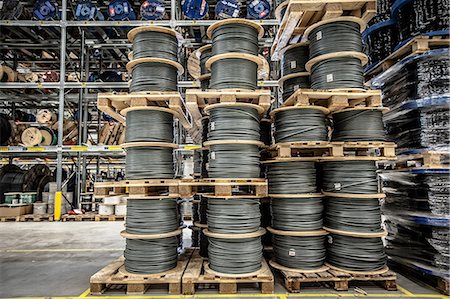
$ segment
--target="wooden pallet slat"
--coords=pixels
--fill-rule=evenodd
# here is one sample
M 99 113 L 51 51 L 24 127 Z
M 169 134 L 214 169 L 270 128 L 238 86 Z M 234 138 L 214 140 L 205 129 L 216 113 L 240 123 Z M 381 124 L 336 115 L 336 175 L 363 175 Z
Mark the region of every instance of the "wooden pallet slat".
M 180 196 L 185 197 L 191 196 L 196 193 L 210 193 L 216 196 L 233 196 L 238 191 L 240 195 L 245 194 L 261 197 L 264 197 L 268 195 L 267 179 L 211 179 L 185 180 L 180 181 L 179 190 Z
M 127 180 L 116 182 L 99 182 L 94 184 L 94 195 L 97 196 L 120 195 L 120 194 L 139 195 L 157 196 L 161 195 L 168 196 L 175 196 L 179 194 L 178 187 L 179 180 L 173 179 L 150 179 L 146 180 Z
M 396 164 L 396 169 L 410 169 L 414 168 L 429 169 L 446 169 L 450 167 L 450 152 L 440 151 L 426 151 L 424 152 L 415 154 L 407 155 L 399 155 Z

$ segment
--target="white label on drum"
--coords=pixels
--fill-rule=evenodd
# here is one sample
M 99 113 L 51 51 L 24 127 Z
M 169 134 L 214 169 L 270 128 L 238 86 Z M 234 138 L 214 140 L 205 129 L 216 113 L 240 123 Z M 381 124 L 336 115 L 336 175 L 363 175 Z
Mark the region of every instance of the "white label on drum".
M 290 66 L 291 66 L 291 70 L 292 69 L 296 68 L 296 61 L 291 61 Z
M 299 85 L 295 85 L 294 87 L 294 91 L 298 90 L 299 89 Z
M 334 81 L 333 74 L 327 74 L 326 79 L 327 82 L 333 82 Z
M 334 189 L 339 191 L 340 189 L 341 191 L 341 183 L 334 183 Z
M 3 1 L 0 1 L 0 9 L 4 8 L 3 7 Z
M 289 249 L 289 254 L 288 252 L 289 256 L 295 256 L 296 254 L 295 249 L 291 249 L 293 248 Z
M 210 130 L 215 130 L 215 122 L 210 122 Z
M 322 38 L 322 31 L 320 31 L 316 33 L 316 40 L 321 40 Z
M 216 155 L 215 152 L 211 152 L 210 157 L 213 161 L 214 160 L 216 159 Z

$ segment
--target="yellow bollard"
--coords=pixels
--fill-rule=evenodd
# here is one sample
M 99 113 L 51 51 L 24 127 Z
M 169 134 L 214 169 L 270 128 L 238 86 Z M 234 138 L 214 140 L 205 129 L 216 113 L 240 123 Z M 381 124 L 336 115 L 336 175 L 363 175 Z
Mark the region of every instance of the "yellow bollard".
M 62 192 L 56 192 L 55 194 L 54 211 L 54 219 L 55 221 L 59 221 L 61 218 L 61 208 L 62 196 Z

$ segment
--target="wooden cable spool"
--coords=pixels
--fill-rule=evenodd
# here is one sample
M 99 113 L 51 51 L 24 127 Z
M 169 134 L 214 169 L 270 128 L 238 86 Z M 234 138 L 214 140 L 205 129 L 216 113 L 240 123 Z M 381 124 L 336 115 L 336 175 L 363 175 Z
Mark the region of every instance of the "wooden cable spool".
M 0 73 L 3 75 L 0 77 L 0 81 L 3 82 L 16 82 L 17 80 L 17 72 L 15 71 L 11 68 L 5 65 L 0 66 L 0 67 L 2 70 Z
M 38 123 L 45 124 L 52 124 L 56 123 L 57 119 L 57 114 L 47 109 L 41 109 L 43 110 L 39 110 L 36 116 L 36 119 Z
M 26 146 L 31 146 L 42 145 L 46 146 L 51 145 L 55 145 L 57 141 L 57 139 L 56 135 L 50 128 L 44 127 L 36 128 L 38 127 L 30 127 L 23 131 L 21 135 L 21 139 L 22 143 Z

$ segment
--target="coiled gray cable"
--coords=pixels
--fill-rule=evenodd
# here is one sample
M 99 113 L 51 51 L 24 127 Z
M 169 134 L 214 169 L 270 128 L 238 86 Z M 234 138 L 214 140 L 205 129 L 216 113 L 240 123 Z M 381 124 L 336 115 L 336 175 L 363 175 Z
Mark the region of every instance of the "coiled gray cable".
M 302 72 L 306 72 L 305 66 L 309 58 L 309 49 L 308 45 L 301 45 L 294 47 L 287 50 L 284 53 L 281 60 L 281 77 L 291 74 L 296 73 Z
M 364 88 L 363 83 L 364 82 L 363 75 L 363 68 L 360 59 L 352 57 L 340 57 L 336 58 L 326 59 L 316 63 L 312 67 L 310 76 L 312 89 L 344 89 L 357 88 L 362 89 Z
M 260 173 L 259 160 L 260 156 L 258 146 L 249 144 L 218 144 L 210 146 L 208 176 L 211 178 L 260 178 Z
M 137 274 L 149 274 L 160 273 L 175 268 L 177 265 L 177 255 L 178 239 L 176 235 L 172 237 L 157 239 L 126 239 L 126 248 L 124 252 L 125 261 L 124 263 L 126 271 Z
M 289 161 L 291 162 L 280 162 L 268 164 L 268 170 L 267 174 L 269 191 L 270 194 L 292 194 L 313 193 L 317 193 L 315 162 Z
M 381 224 L 381 213 L 379 199 L 377 198 L 353 198 L 350 200 L 346 198 L 326 197 L 325 202 L 325 207 L 326 207 L 324 215 L 325 227 L 332 229 L 353 232 L 375 233 L 382 231 Z
M 360 26 L 358 23 L 350 21 L 336 21 L 336 22 L 324 24 L 313 29 L 309 34 L 308 38 L 310 43 L 309 48 L 310 58 L 311 58 L 330 53 L 346 51 L 362 52 L 362 39 L 360 31 Z
M 382 111 L 378 110 L 351 110 L 332 114 L 333 122 L 333 126 L 332 141 L 385 141 L 386 137 L 382 117 Z
M 307 270 L 320 268 L 324 263 L 326 256 L 326 236 L 286 236 L 273 234 L 273 242 L 274 258 L 277 263 L 283 266 L 295 269 L 302 269 Z
M 126 142 L 156 142 L 173 143 L 173 115 L 170 113 L 161 111 L 145 110 L 134 110 L 127 113 Z
M 132 74 L 132 80 L 130 86 L 130 92 L 149 91 L 177 91 L 177 73 L 178 71 L 176 67 L 169 64 L 158 62 L 144 62 L 138 64 L 133 67 Z
M 258 55 L 259 46 L 258 43 L 258 32 L 256 28 L 252 26 L 245 24 L 225 24 L 218 27 L 213 31 L 212 36 L 212 54 L 215 55 L 227 53 L 234 52 L 244 53 L 254 55 Z
M 283 101 L 286 101 L 296 90 L 301 89 L 306 89 L 310 88 L 310 77 L 308 76 L 299 76 L 292 78 L 288 79 L 283 82 L 283 90 L 282 97 Z
M 258 65 L 254 62 L 246 59 L 238 58 L 224 58 L 226 59 L 221 59 L 212 63 L 211 70 L 210 89 L 240 89 L 255 90 L 257 86 L 257 75 Z
M 322 169 L 322 189 L 324 192 L 337 193 L 364 194 L 378 194 L 377 169 L 374 161 L 329 161 L 321 163 Z
M 327 247 L 327 262 L 332 265 L 341 269 L 349 271 L 377 271 L 383 269 L 386 265 L 387 257 L 385 253 L 383 243 L 381 238 L 362 238 L 332 234 Z
M 126 176 L 128 180 L 138 179 L 174 178 L 174 170 L 172 148 L 154 147 L 133 147 L 126 149 Z
M 280 111 L 275 114 L 275 133 L 274 135 L 276 143 L 286 142 L 309 141 L 328 141 L 328 134 L 326 118 L 325 114 L 321 110 L 315 109 L 303 108 L 301 109 L 292 109 Z
M 323 222 L 322 217 L 323 206 L 322 203 L 322 198 L 318 197 L 302 198 L 271 198 L 272 226 L 275 229 L 286 231 L 313 231 L 322 229 Z
M 211 56 L 212 58 L 212 52 L 211 48 L 209 48 L 202 51 L 200 57 L 200 71 L 201 75 L 205 75 L 205 74 L 209 73 L 209 72 L 206 67 L 206 62 Z
M 229 200 L 222 198 L 208 198 L 208 229 L 210 232 L 227 234 L 238 233 L 249 233 L 258 231 L 261 223 L 261 216 L 259 206 L 259 199 L 234 198 Z
M 133 41 L 133 59 L 145 58 L 149 57 L 166 59 L 174 61 L 178 61 L 178 42 L 177 38 L 173 35 L 166 33 L 154 31 L 146 31 L 137 33 Z
M 212 270 L 222 273 L 231 274 L 241 274 L 255 272 L 261 268 L 262 254 L 263 249 L 260 237 L 237 239 L 225 239 L 209 237 L 208 255 L 209 257 L 209 265 Z
M 147 235 L 165 233 L 174 231 L 179 228 L 179 223 L 177 209 L 177 203 L 176 199 L 149 200 L 141 199 L 133 199 L 131 196 L 127 201 L 127 208 L 126 229 L 127 233 L 134 234 L 149 234 Z
M 259 141 L 260 137 L 259 116 L 258 112 L 255 108 L 247 107 L 241 107 L 217 107 L 210 110 L 209 126 L 208 135 L 208 140 L 255 140 Z

